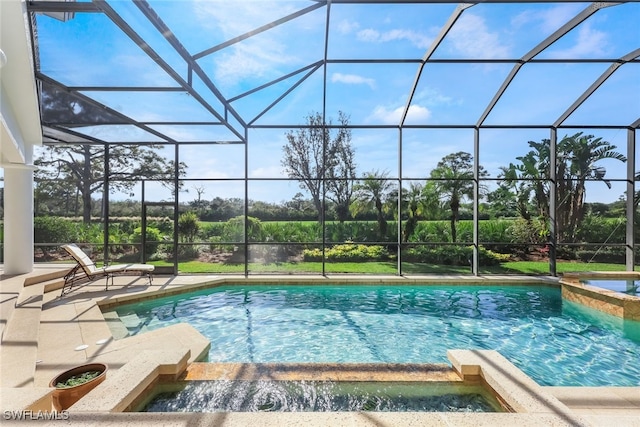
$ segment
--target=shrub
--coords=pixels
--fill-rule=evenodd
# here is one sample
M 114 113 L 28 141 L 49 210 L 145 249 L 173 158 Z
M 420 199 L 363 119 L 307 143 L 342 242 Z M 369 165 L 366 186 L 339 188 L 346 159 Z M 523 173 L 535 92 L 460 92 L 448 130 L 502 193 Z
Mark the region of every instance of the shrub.
M 362 222 L 357 221 L 344 222 L 346 223 L 332 222 L 326 223 L 326 236 L 329 241 L 339 242 L 356 240 L 357 241 L 369 241 L 374 242 L 378 240 L 379 232 L 377 222 L 367 221 Z
M 152 219 L 148 218 L 147 226 L 150 227 L 157 228 L 161 233 L 165 234 L 169 234 L 173 233 L 174 222 L 173 218 L 168 217 L 157 217 Z
M 493 220 L 487 220 L 479 221 L 479 232 L 480 240 L 484 242 L 505 243 L 511 243 L 511 235 L 510 228 L 514 222 L 513 220 L 495 219 Z
M 160 244 L 163 239 L 161 232 L 157 228 L 151 227 L 146 227 L 146 243 L 145 250 L 147 256 L 151 256 L 155 254 L 158 250 Z M 142 231 L 141 227 L 137 227 L 134 232 L 130 237 L 132 243 L 142 244 Z
M 325 256 L 327 261 L 332 262 L 347 262 L 368 261 L 385 260 L 389 258 L 387 250 L 383 246 L 377 245 L 369 245 L 348 243 L 337 245 L 325 250 Z M 316 261 L 322 261 L 322 251 L 319 249 L 305 249 L 303 252 L 303 260 L 311 262 Z
M 206 223 L 201 223 L 200 228 L 200 236 L 203 241 L 209 241 L 213 237 L 219 238 L 223 235 L 224 231 L 224 227 L 226 223 L 220 222 L 204 222 Z
M 234 250 L 235 245 L 225 244 L 221 244 L 224 240 L 219 236 L 213 236 L 208 239 L 209 244 L 208 248 L 210 252 L 221 251 L 226 252 L 230 252 Z
M 180 215 L 178 219 L 178 230 L 181 241 L 190 243 L 194 242 L 195 238 L 198 233 L 199 229 L 199 220 L 197 216 L 194 212 L 185 212 Z
M 322 233 L 322 229 L 318 223 L 286 222 L 268 222 L 262 224 L 262 228 L 263 236 L 266 241 L 273 242 L 315 242 L 321 240 Z
M 511 241 L 513 244 L 514 249 L 527 254 L 532 246 L 542 246 L 546 244 L 548 239 L 549 231 L 546 221 L 539 219 L 526 220 L 521 218 L 512 221 L 507 230 L 511 236 Z
M 142 220 L 138 219 L 133 219 L 125 218 L 115 221 L 111 221 L 110 226 L 117 224 L 118 228 L 123 234 L 130 235 L 134 232 L 135 228 L 139 226 Z
M 200 250 L 198 245 L 189 244 L 185 245 L 178 245 L 178 258 L 181 260 L 190 260 L 197 259 L 200 254 Z
M 624 247 L 604 247 L 600 248 L 592 247 L 590 248 L 580 248 L 575 250 L 575 256 L 579 261 L 588 263 L 591 262 L 616 263 L 625 263 L 626 251 Z
M 603 242 L 614 243 L 625 243 L 626 223 L 625 218 L 605 218 L 595 215 L 587 215 L 582 222 L 576 234 L 576 238 L 578 242 L 588 242 L 599 243 Z
M 463 266 L 470 265 L 473 255 L 473 246 L 451 245 L 442 246 L 417 246 L 406 249 L 403 253 L 403 260 L 409 262 L 429 263 L 443 265 L 458 265 Z M 479 263 L 484 266 L 497 265 L 510 259 L 510 255 L 496 253 L 481 246 L 479 248 Z
M 226 222 L 223 231 L 222 237 L 224 241 L 233 242 L 244 242 L 244 232 L 245 216 L 237 216 Z M 263 237 L 261 221 L 259 219 L 249 216 L 247 219 L 247 233 L 249 241 L 263 241 Z
M 70 243 L 79 241 L 80 235 L 78 224 L 72 221 L 57 217 L 34 217 L 34 243 Z
M 448 221 L 419 221 L 413 234 L 410 239 L 411 242 L 446 242 L 450 241 L 450 225 Z

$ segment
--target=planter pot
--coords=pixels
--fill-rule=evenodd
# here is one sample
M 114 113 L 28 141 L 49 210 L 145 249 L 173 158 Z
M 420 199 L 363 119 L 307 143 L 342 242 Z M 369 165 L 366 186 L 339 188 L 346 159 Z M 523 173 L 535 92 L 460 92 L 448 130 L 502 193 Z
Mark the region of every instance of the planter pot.
M 66 410 L 99 384 L 105 380 L 108 368 L 107 365 L 100 363 L 92 363 L 75 367 L 61 373 L 55 377 L 50 381 L 49 386 L 55 388 L 52 396 L 54 408 L 58 411 Z M 88 381 L 72 387 L 62 388 L 56 388 L 56 384 L 67 381 L 70 377 L 97 370 L 100 374 Z

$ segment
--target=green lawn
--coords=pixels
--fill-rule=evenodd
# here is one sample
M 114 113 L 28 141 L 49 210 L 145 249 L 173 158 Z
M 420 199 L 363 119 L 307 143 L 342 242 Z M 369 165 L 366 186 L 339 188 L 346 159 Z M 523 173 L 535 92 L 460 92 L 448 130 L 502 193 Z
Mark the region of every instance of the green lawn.
M 324 272 L 331 273 L 349 273 L 393 275 L 397 273 L 397 264 L 393 262 L 346 262 L 342 263 L 326 263 Z M 480 274 L 510 274 L 549 275 L 549 266 L 547 262 L 529 261 L 518 261 L 516 262 L 505 262 L 498 266 L 480 267 Z M 249 263 L 249 269 L 250 273 L 279 273 L 283 274 L 322 273 L 322 264 L 318 262 L 311 262 L 291 263 L 287 262 L 275 264 Z M 244 265 L 236 264 L 208 263 L 197 261 L 179 262 L 179 271 L 186 274 L 191 273 L 244 273 Z M 403 274 L 471 274 L 470 267 L 464 266 L 438 265 L 405 262 L 402 266 Z M 588 271 L 625 271 L 625 266 L 620 264 L 600 263 L 557 262 L 557 273 Z M 155 261 L 151 264 L 159 266 L 173 265 L 162 261 Z

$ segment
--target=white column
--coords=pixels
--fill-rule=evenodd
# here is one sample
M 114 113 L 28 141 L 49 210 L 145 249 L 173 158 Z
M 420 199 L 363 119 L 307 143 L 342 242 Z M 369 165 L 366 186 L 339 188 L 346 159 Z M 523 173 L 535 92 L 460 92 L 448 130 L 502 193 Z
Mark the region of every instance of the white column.
M 34 246 L 33 219 L 34 210 L 33 193 L 33 171 L 29 169 L 5 168 L 4 173 L 4 274 L 19 274 L 28 273 L 33 270 Z

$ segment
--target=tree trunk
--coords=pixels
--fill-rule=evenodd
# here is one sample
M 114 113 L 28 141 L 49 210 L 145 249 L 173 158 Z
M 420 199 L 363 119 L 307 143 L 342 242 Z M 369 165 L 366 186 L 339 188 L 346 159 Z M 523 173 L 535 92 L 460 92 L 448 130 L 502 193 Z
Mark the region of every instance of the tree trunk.
M 323 217 L 323 208 L 321 200 L 317 197 L 313 197 L 313 202 L 318 214 L 318 223 L 322 223 Z
M 376 199 L 375 203 L 377 214 L 377 218 L 379 229 L 379 237 L 381 241 L 383 240 L 386 235 L 387 231 L 387 222 L 384 217 L 384 215 L 382 209 L 382 204 L 380 200 Z
M 404 242 L 406 243 L 412 235 L 415 230 L 417 223 L 417 217 L 412 215 L 408 219 L 405 225 L 404 233 L 403 238 Z
M 584 215 L 584 197 L 585 189 L 583 181 L 579 181 L 576 185 L 575 191 L 571 194 L 571 207 L 569 220 L 569 224 L 567 232 L 572 243 L 576 240 L 576 233 L 577 229 L 581 223 Z
M 343 223 L 348 219 L 349 215 L 349 206 L 343 203 L 339 203 L 337 204 L 336 205 L 336 213 L 339 223 Z
M 81 182 L 82 187 L 80 190 L 82 198 L 83 204 L 83 222 L 88 225 L 91 221 L 91 153 L 90 148 L 87 144 L 84 148 L 84 162 L 83 166 L 82 171 L 83 176 Z
M 82 193 L 83 207 L 83 222 L 88 225 L 91 221 L 91 193 L 88 191 L 83 191 Z
M 460 203 L 456 195 L 453 195 L 450 204 L 451 212 L 451 216 L 450 223 L 452 243 L 456 243 L 457 239 L 457 234 L 456 225 Z

